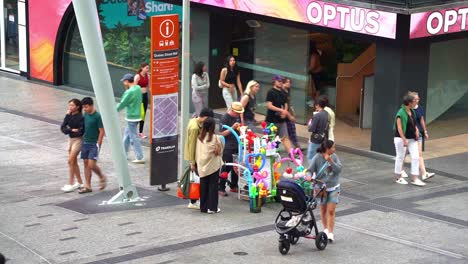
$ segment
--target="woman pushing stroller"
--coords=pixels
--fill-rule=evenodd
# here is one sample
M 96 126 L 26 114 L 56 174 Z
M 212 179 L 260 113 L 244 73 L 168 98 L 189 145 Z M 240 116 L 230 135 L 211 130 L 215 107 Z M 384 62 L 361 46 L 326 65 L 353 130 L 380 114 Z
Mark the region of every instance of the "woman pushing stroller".
M 329 240 L 333 243 L 334 239 L 335 211 L 339 201 L 340 189 L 340 174 L 342 169 L 342 165 L 338 157 L 335 153 L 335 145 L 333 141 L 329 140 L 325 140 L 317 150 L 317 154 L 313 158 L 309 166 L 308 171 L 311 175 L 315 173 L 315 180 L 325 183 L 326 191 L 320 192 L 320 184 L 317 184 L 314 188 L 315 195 L 317 195 L 317 203 L 320 207 L 322 223 L 324 228 L 324 233 L 326 233 Z

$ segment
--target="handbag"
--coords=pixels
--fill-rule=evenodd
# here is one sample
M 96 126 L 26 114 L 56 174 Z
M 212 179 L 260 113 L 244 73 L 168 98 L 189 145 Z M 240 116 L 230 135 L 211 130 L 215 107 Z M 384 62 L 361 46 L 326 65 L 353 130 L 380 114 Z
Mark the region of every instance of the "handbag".
M 322 199 L 326 198 L 327 192 L 320 189 L 318 189 L 314 188 L 314 197 Z M 325 169 L 328 165 L 328 164 L 326 161 L 325 163 L 321 168 L 317 174 L 315 178 L 322 174 Z
M 186 199 L 197 200 L 200 198 L 200 188 L 199 177 L 195 173 L 191 171 L 190 167 L 188 167 L 184 173 L 184 174 L 181 179 L 178 183 L 178 187 L 177 196 L 182 199 Z
M 325 133 L 320 134 L 316 133 L 312 133 L 310 137 L 310 141 L 314 143 L 322 143 L 325 139 Z

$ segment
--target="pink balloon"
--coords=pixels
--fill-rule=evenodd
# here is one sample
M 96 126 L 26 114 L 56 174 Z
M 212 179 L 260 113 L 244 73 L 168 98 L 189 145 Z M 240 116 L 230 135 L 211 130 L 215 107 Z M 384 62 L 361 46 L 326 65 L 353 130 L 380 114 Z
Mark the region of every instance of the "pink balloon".
M 301 150 L 302 149 L 297 148 L 295 149 L 291 149 L 290 154 L 290 158 L 297 166 L 301 166 L 303 163 L 303 154 Z M 298 155 L 299 156 L 299 160 L 296 159 L 296 155 Z

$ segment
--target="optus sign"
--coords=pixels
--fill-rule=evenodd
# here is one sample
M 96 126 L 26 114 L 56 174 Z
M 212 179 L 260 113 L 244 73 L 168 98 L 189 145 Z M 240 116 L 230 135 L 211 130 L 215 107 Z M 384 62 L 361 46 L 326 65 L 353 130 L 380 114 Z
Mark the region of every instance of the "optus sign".
M 451 33 L 459 32 L 467 30 L 467 25 L 468 7 L 457 7 L 459 8 L 448 9 L 421 13 L 411 14 L 410 38 L 418 38 Z
M 226 0 L 222 1 L 216 0 L 190 0 L 193 2 L 231 9 L 251 13 L 267 16 L 310 24 L 369 35 L 394 39 L 396 35 L 397 14 L 393 13 L 331 3 L 319 1 L 303 0 L 240 0 Z
M 306 13 L 308 20 L 311 24 L 365 34 L 395 39 L 396 31 L 396 14 L 361 8 L 341 5 L 316 1 L 311 1 L 307 7 Z

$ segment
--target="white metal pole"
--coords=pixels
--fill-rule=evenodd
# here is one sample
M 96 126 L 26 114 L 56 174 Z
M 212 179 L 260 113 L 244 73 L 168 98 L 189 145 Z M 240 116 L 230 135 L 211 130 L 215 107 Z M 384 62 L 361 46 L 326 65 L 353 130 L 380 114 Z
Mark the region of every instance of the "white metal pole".
M 128 164 L 122 142 L 120 123 L 116 108 L 115 100 L 108 68 L 101 34 L 97 8 L 95 0 L 73 0 L 74 10 L 84 49 L 90 75 L 98 106 L 102 116 L 103 122 L 108 139 L 119 184 L 119 193 L 109 200 L 106 204 L 119 203 L 140 200 L 136 189 L 131 180 L 129 175 Z
M 182 30 L 182 51 L 181 88 L 181 118 L 180 123 L 179 142 L 180 142 L 179 146 L 180 152 L 178 170 L 180 175 L 182 175 L 184 167 L 186 163 L 184 159 L 185 129 L 188 122 L 189 116 L 190 103 L 189 99 L 190 83 L 190 69 L 189 65 L 190 61 L 190 0 L 183 0 Z

